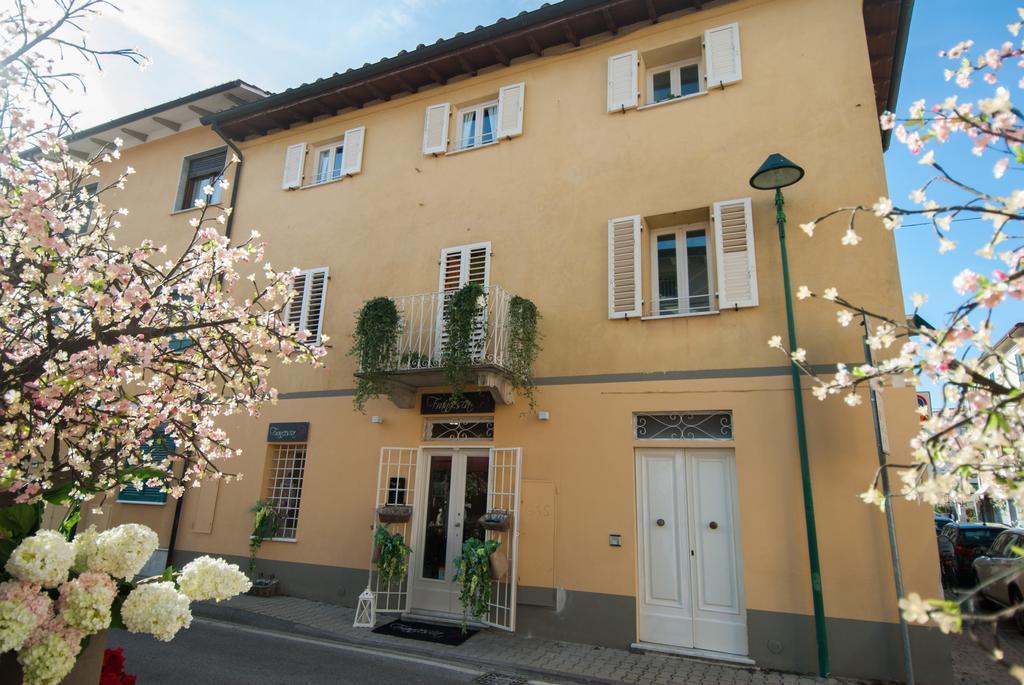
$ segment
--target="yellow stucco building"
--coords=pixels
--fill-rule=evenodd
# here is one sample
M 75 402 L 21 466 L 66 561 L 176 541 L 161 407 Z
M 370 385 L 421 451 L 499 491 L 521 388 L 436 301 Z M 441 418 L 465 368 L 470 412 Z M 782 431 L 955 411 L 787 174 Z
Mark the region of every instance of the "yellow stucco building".
M 226 426 L 244 455 L 228 468 L 246 477 L 228 486 L 207 482 L 178 501 L 129 493 L 86 519 L 104 526 L 135 519 L 155 527 L 176 565 L 207 552 L 245 563 L 254 502 L 270 497 L 286 515 L 278 537 L 260 549 L 259 569 L 278 578 L 282 592 L 351 606 L 371 579 L 371 537 L 379 505 L 409 506 L 412 518 L 394 524 L 413 548 L 408 581 L 377 596 L 378 607 L 441 618 L 461 613 L 451 563 L 465 536 L 483 534 L 480 517 L 489 510 L 511 512 L 509 529 L 496 532 L 512 570 L 497 586 L 489 623 L 527 635 L 708 656 L 807 673 L 817 669 L 809 561 L 789 366 L 765 341 L 786 329 L 773 195 L 749 187 L 750 176 L 769 153 L 780 151 L 806 169 L 806 178 L 785 192 L 792 226 L 838 206 L 872 202 L 886 191 L 878 113 L 894 106 L 910 4 L 893 0 L 568 0 L 274 95 L 235 81 L 90 130 L 71 143 L 80 153 L 117 134 L 128 141 L 121 160 L 138 171 L 124 192 L 106 201 L 131 208 L 129 232 L 174 244 L 186 235 L 194 196 L 233 152 L 241 159 L 221 202 L 235 206 L 229 229 L 240 237 L 257 228 L 268 241 L 271 263 L 304 270 L 289 318 L 331 342 L 325 369 L 283 367 L 271 377 L 282 398 L 256 419 L 236 419 Z M 884 517 L 859 499 L 878 466 L 869 408 L 809 399 L 806 412 L 823 593 L 833 674 L 902 679 L 897 615 Z M 833 286 L 850 299 L 896 316 L 903 310 L 894 239 L 879 226 L 856 248 L 841 248 L 838 235 L 789 234 L 793 285 Z M 348 353 L 358 310 L 376 295 L 394 299 L 403 321 L 392 395 L 354 411 L 355 361 Z M 438 367 L 445 296 L 468 282 L 485 287 L 487 325 L 475 355 L 470 394 L 454 403 Z M 508 386 L 507 308 L 513 294 L 530 299 L 542 315 L 534 410 Z M 859 329 L 837 327 L 833 308 L 815 300 L 796 305 L 798 338 L 817 368 L 863 360 Z M 895 509 L 907 588 L 930 597 L 939 591 L 931 511 L 899 503 Z M 950 682 L 948 642 L 933 629 L 911 628 L 919 682 Z M 886 392 L 885 416 L 896 462 L 916 429 L 913 389 Z

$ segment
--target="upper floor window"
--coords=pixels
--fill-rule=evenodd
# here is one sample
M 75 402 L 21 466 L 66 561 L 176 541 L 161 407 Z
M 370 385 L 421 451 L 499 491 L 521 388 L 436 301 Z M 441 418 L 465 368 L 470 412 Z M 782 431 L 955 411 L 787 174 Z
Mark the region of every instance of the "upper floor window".
M 333 180 L 341 177 L 342 173 L 344 154 L 344 143 L 338 142 L 318 149 L 315 157 L 316 165 L 313 183 L 322 183 L 329 180 Z
M 671 315 L 712 311 L 709 262 L 710 246 L 706 224 L 655 230 L 651 235 L 653 315 Z
M 285 321 L 300 331 L 304 330 L 309 332 L 309 342 L 313 344 L 319 343 L 321 338 L 325 297 L 328 278 L 328 267 L 304 270 L 296 276 L 292 284 L 292 296 L 285 310 Z
M 182 210 L 196 206 L 196 201 L 201 200 L 209 204 L 217 204 L 221 198 L 221 188 L 219 184 L 226 162 L 226 147 L 215 151 L 193 156 L 185 159 L 183 167 L 183 179 L 182 188 L 177 209 Z M 208 186 L 213 187 L 213 194 L 207 195 L 206 190 Z
M 498 104 L 496 100 L 476 106 L 459 110 L 460 133 L 458 141 L 458 149 L 465 149 L 493 143 L 496 139 L 496 124 Z
M 647 91 L 649 104 L 687 96 L 703 92 L 703 68 L 699 59 L 695 58 L 648 69 Z

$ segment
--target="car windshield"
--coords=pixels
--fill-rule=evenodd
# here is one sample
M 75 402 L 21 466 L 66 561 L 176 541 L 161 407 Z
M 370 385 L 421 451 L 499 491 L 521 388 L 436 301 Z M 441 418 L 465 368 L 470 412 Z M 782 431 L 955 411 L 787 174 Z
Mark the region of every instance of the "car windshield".
M 998 529 L 961 529 L 962 538 L 960 543 L 970 547 L 985 546 L 989 546 L 992 542 L 1002 531 Z

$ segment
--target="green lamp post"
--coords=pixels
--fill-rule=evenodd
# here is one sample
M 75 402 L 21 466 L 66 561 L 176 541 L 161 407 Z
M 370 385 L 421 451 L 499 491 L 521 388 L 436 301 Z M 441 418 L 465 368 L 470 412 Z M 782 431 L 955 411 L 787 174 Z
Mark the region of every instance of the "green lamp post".
M 819 675 L 826 678 L 830 672 L 827 636 L 813 498 L 799 369 L 794 361 L 790 365 L 802 483 L 804 509 L 814 611 Z M 780 245 L 789 345 L 790 352 L 796 351 L 797 347 L 785 231 L 786 221 L 782 189 L 800 181 L 804 175 L 803 169 L 779 153 L 772 153 L 750 179 L 750 185 L 755 189 L 775 191 L 776 218 Z

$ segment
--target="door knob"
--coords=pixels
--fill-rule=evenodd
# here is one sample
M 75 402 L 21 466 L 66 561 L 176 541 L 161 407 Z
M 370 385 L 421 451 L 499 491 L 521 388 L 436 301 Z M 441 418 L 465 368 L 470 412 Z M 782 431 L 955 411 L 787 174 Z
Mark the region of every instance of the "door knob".
M 717 529 L 719 527 L 718 526 L 717 522 L 713 521 L 712 520 L 709 524 L 709 528 L 713 530 Z
M 454 525 L 454 527 L 459 528 L 462 526 L 461 522 L 456 522 Z
M 656 520 L 656 525 L 662 528 L 665 524 L 665 520 L 660 518 Z

